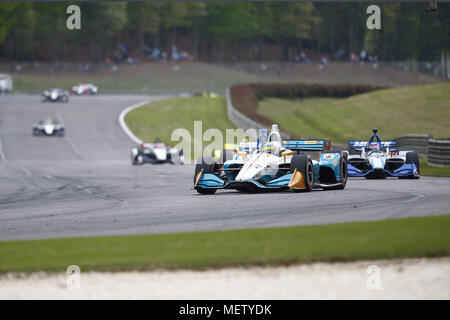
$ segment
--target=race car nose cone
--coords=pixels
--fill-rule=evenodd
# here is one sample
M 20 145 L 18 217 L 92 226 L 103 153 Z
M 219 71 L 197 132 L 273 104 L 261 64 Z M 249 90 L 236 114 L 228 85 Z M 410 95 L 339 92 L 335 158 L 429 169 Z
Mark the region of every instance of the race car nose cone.
M 158 161 L 165 161 L 167 158 L 167 153 L 166 149 L 159 149 L 155 148 L 154 151 L 154 153 Z
M 44 126 L 44 130 L 47 135 L 51 135 L 52 134 L 54 130 L 53 126 Z

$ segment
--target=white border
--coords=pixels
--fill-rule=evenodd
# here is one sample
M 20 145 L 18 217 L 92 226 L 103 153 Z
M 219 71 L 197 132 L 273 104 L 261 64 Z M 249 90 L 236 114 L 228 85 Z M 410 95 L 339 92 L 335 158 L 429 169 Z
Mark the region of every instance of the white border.
M 148 99 L 150 100 L 145 100 L 137 103 L 126 108 L 122 110 L 120 114 L 118 119 L 119 123 L 123 130 L 131 140 L 138 144 L 142 144 L 144 142 L 135 136 L 133 132 L 129 129 L 124 120 L 127 113 L 131 112 L 131 111 L 140 107 L 150 102 L 152 100 Z

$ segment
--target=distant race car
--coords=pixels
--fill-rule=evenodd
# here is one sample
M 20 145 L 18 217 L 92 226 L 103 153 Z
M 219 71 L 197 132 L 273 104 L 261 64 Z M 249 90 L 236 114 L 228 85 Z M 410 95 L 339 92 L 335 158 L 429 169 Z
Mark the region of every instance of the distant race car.
M 359 154 L 353 155 L 350 153 L 348 161 L 348 173 L 350 177 L 382 178 L 393 177 L 416 179 L 420 179 L 420 166 L 418 153 L 414 151 L 401 151 L 397 149 L 397 145 L 395 141 L 382 141 L 377 133 L 377 129 L 373 129 L 373 134 L 369 141 L 349 141 L 349 148 L 350 152 L 355 151 Z
M 65 129 L 63 124 L 57 120 L 54 120 L 50 118 L 46 119 L 48 120 L 38 122 L 33 125 L 33 135 L 36 136 L 56 136 L 63 137 L 65 133 Z
M 7 93 L 12 93 L 13 91 L 13 84 L 12 77 L 8 74 L 0 74 L 0 94 Z
M 267 130 L 261 129 L 257 142 L 240 142 L 239 150 L 230 160 L 222 161 L 212 157 L 201 157 L 197 163 L 194 175 L 194 187 L 200 194 L 213 194 L 218 189 L 234 189 L 244 192 L 279 190 L 310 191 L 314 188 L 333 189 L 344 189 L 347 181 L 347 153 L 339 151 L 330 151 L 330 141 L 321 139 L 309 139 L 282 141 L 277 125 L 273 125 L 270 133 L 267 137 Z M 321 152 L 319 161 L 314 160 L 303 151 L 314 151 Z
M 184 164 L 184 159 L 183 150 L 178 150 L 177 148 L 173 148 L 168 145 L 164 143 L 159 142 L 158 138 L 155 143 L 143 143 L 138 147 L 132 148 L 131 153 L 131 161 L 133 165 L 142 165 L 145 163 L 150 163 L 154 164 L 161 163 Z
M 83 83 L 72 87 L 71 91 L 70 89 L 70 94 L 75 95 L 93 95 L 98 93 L 98 87 L 92 84 L 88 83 L 88 84 Z
M 68 102 L 69 96 L 69 95 L 67 91 L 60 88 L 52 88 L 44 91 L 41 96 L 41 101 L 44 102 L 50 101 L 53 102 L 61 101 L 62 102 Z

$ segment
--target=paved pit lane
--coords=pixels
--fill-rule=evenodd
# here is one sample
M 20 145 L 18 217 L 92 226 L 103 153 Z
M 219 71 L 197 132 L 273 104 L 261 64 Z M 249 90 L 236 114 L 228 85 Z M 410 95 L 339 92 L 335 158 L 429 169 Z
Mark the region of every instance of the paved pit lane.
M 290 192 L 245 194 L 230 190 L 222 190 L 211 196 L 199 195 L 192 187 L 194 166 L 156 165 L 132 166 L 129 159 L 130 148 L 134 145 L 118 124 L 119 112 L 126 107 L 146 99 L 153 99 L 158 97 L 106 95 L 87 97 L 71 97 L 69 103 L 41 103 L 38 95 L 13 95 L 0 97 L 0 240 L 48 238 L 99 235 L 112 235 L 190 231 L 301 225 L 386 219 L 413 216 L 438 215 L 450 212 L 450 178 L 423 178 L 419 180 L 401 180 L 395 179 L 377 180 L 351 179 L 344 191 L 315 191 L 308 194 L 295 194 Z M 48 116 L 60 118 L 66 125 L 66 137 L 32 137 L 32 124 Z

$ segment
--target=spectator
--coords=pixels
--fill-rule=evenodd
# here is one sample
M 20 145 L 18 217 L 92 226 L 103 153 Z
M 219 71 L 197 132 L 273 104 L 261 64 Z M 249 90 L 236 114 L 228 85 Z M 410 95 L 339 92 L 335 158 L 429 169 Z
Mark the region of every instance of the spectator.
M 365 50 L 363 48 L 360 53 L 360 61 L 364 61 L 362 62 L 366 61 L 367 57 L 367 54 Z
M 300 62 L 303 63 L 309 64 L 311 63 L 309 59 L 303 51 L 300 54 Z
M 345 54 L 344 50 L 340 49 L 338 50 L 337 51 L 335 56 L 336 60 L 343 60 L 343 59 L 345 55 Z
M 159 60 L 160 58 L 160 53 L 161 53 L 159 48 L 154 48 L 152 52 L 152 59 L 155 60 Z

